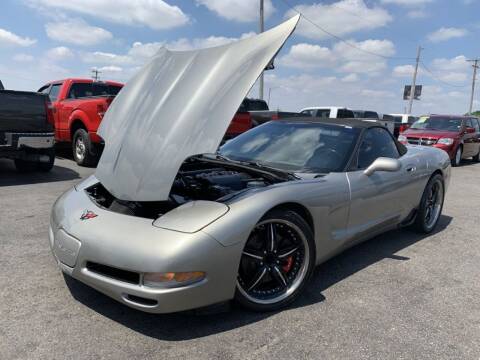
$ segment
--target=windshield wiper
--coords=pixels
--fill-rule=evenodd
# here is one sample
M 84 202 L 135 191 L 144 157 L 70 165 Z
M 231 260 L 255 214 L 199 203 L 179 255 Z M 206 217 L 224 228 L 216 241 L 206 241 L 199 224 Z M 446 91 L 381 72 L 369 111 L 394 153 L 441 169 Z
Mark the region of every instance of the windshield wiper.
M 262 169 L 262 168 L 268 170 L 283 173 L 293 178 L 298 179 L 298 177 L 295 173 L 287 171 L 266 165 L 258 161 L 239 161 L 239 162 Z
M 231 159 L 219 153 L 213 154 L 203 154 L 196 157 L 200 157 L 208 160 L 208 155 L 212 155 L 211 159 L 224 162 L 228 162 L 234 164 L 251 168 L 255 168 L 264 172 L 270 173 L 277 178 L 281 178 L 300 179 L 294 173 L 283 170 L 265 165 L 257 161 L 237 160 Z

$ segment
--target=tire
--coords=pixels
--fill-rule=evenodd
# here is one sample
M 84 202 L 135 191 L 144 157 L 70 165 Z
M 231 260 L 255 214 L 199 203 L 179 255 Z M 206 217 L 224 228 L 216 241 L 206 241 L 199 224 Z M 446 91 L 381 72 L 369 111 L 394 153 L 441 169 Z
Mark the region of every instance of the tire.
M 46 155 L 50 158 L 48 162 L 38 162 L 37 165 L 37 169 L 42 172 L 47 172 L 51 171 L 54 165 L 55 157 L 55 152 L 54 148 L 53 148 L 46 150 L 42 151 L 41 155 Z
M 461 162 L 462 156 L 463 151 L 462 146 L 458 146 L 457 150 L 456 150 L 454 158 L 451 160 L 451 164 L 453 167 L 457 167 L 459 166 Z
M 34 161 L 29 161 L 20 159 L 16 159 L 14 160 L 15 166 L 17 171 L 21 173 L 33 172 L 37 170 L 38 168 L 38 163 Z
M 96 163 L 97 159 L 93 146 L 87 131 L 82 128 L 75 130 L 73 138 L 72 147 L 73 157 L 76 163 L 81 166 L 92 166 Z
M 414 225 L 413 226 L 416 231 L 425 234 L 430 234 L 435 228 L 441 215 L 443 209 L 445 190 L 443 178 L 441 175 L 437 174 L 430 179 L 425 188 L 417 213 Z
M 49 162 L 31 161 L 19 159 L 15 159 L 15 164 L 17 171 L 25 173 L 26 172 L 35 172 L 33 171 L 49 172 L 53 168 L 55 157 L 55 152 L 53 148 L 52 149 L 40 150 L 38 154 L 41 155 L 45 155 L 49 157 Z
M 480 162 L 480 147 L 479 150 L 477 154 L 478 155 L 473 156 L 472 159 L 474 162 Z
M 254 311 L 274 311 L 289 305 L 299 296 L 312 274 L 315 264 L 315 245 L 312 230 L 303 218 L 294 211 L 279 209 L 267 213 L 254 228 L 247 241 L 240 261 L 235 296 L 235 300 L 243 306 Z

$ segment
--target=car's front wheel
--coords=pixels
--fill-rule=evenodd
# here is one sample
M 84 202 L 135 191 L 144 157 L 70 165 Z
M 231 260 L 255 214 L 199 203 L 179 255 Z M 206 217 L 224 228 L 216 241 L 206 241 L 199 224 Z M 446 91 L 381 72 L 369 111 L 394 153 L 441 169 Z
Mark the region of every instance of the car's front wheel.
M 451 164 L 453 167 L 457 167 L 460 165 L 462 157 L 462 147 L 460 146 L 458 146 L 457 150 L 456 150 L 454 158 L 451 160 Z
M 315 263 L 315 250 L 313 233 L 306 221 L 294 211 L 286 210 L 274 210 L 269 213 L 255 226 L 248 239 L 243 250 L 237 279 L 236 300 L 245 307 L 257 311 L 272 311 L 283 307 L 294 301 L 301 292 L 312 273 Z
M 445 190 L 444 192 L 444 183 L 443 178 L 440 174 L 436 174 L 428 182 L 424 191 L 418 210 L 414 226 L 417 231 L 427 234 L 432 232 L 438 223 L 443 207 Z

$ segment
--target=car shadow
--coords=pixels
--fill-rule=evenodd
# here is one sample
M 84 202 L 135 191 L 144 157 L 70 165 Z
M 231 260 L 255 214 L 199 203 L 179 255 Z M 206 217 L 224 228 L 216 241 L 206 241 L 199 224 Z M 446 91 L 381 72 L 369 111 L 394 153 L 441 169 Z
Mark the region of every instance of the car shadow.
M 199 338 L 245 326 L 275 315 L 278 312 L 260 313 L 252 312 L 236 306 L 231 306 L 215 307 L 173 314 L 161 315 L 144 313 L 127 307 L 102 294 L 67 275 L 64 275 L 67 286 L 76 300 L 104 316 L 146 336 L 167 341 L 180 341 Z M 298 300 L 291 305 L 288 309 L 300 308 L 324 301 L 325 297 L 322 292 L 338 282 L 373 264 L 386 258 L 394 259 L 400 261 L 409 261 L 407 257 L 394 255 L 399 251 L 428 237 L 430 235 L 420 235 L 406 229 L 391 231 L 349 249 L 321 265 L 316 269 L 310 282 Z M 452 217 L 443 215 L 440 219 L 435 234 L 442 231 L 451 223 Z
M 55 165 L 50 172 L 35 172 L 21 173 L 16 170 L 13 161 L 6 159 L 0 159 L 0 187 L 33 184 L 52 182 L 65 181 L 69 180 L 80 179 L 79 173 L 71 169 L 61 166 Z

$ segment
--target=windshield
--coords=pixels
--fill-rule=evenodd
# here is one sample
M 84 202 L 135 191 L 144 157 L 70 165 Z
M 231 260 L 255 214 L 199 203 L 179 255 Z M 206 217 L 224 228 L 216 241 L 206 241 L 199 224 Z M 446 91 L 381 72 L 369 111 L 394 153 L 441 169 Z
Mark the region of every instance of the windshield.
M 232 160 L 253 162 L 286 171 L 318 173 L 340 172 L 344 170 L 357 141 L 359 129 L 337 125 L 314 123 L 302 123 L 270 122 L 253 129 L 228 142 L 220 148 L 219 154 Z
M 451 131 L 459 131 L 462 125 L 462 119 L 455 118 L 439 117 L 420 117 L 411 127 L 411 129 L 423 129 Z

